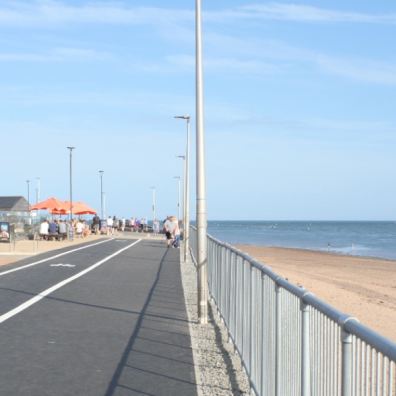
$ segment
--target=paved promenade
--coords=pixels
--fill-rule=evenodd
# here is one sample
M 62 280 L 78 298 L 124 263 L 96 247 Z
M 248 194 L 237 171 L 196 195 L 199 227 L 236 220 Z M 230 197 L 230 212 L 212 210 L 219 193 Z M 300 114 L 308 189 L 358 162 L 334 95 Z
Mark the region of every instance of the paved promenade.
M 194 369 L 188 322 L 181 281 L 178 250 L 165 248 L 163 241 L 121 239 L 97 240 L 31 257 L 18 262 L 0 267 L 0 395 L 96 395 L 196 395 Z

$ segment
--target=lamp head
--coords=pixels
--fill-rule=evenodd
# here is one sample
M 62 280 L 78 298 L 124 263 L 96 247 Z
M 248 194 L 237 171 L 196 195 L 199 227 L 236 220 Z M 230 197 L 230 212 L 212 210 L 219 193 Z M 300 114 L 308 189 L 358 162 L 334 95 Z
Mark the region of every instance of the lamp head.
M 181 116 L 176 116 L 173 118 L 179 119 L 190 120 L 190 116 L 188 115 L 183 115 Z

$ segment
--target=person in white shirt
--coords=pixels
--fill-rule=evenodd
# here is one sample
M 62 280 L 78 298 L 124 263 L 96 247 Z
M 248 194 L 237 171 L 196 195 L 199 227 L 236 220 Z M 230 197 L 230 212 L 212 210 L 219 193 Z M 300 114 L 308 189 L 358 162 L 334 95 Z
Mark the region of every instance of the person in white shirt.
M 113 235 L 113 220 L 110 215 L 107 220 L 107 235 Z
M 42 237 L 44 239 L 48 239 L 49 231 L 49 224 L 47 220 L 44 220 L 40 225 L 40 231 L 39 229 L 40 237 Z
M 77 224 L 76 222 L 76 233 L 77 237 L 82 238 L 83 236 L 83 232 L 85 227 L 82 221 L 81 220 L 78 220 Z
M 168 247 L 169 247 L 171 243 L 172 247 L 178 248 L 180 245 L 180 230 L 177 217 L 175 216 L 170 216 L 165 223 L 165 227 L 167 232 L 170 233 L 171 239 L 169 240 L 168 238 Z

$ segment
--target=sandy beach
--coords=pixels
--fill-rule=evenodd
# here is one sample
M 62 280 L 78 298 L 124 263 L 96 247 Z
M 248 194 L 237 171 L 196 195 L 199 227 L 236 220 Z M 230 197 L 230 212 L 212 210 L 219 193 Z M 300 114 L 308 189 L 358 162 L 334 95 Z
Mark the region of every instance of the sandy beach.
M 236 245 L 239 249 L 269 266 L 276 272 L 287 279 L 292 283 L 301 285 L 336 308 L 357 318 L 362 323 L 394 341 L 396 340 L 396 261 L 384 260 L 380 259 L 338 255 L 329 253 L 287 248 L 263 247 L 247 245 Z

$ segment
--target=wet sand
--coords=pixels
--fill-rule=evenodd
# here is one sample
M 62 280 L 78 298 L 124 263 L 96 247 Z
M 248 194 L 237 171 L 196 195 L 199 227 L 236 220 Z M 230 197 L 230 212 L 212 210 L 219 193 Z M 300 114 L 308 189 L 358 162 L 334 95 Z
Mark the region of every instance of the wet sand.
M 277 273 L 286 278 L 292 283 L 301 285 L 336 308 L 359 319 L 360 322 L 394 341 L 396 340 L 396 261 L 338 255 L 329 253 L 287 248 L 263 247 L 247 245 L 236 245 L 239 249 L 269 266 Z

